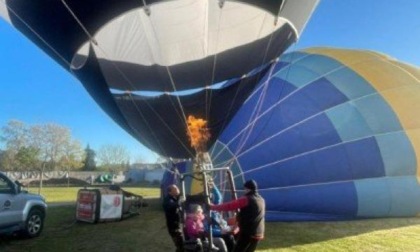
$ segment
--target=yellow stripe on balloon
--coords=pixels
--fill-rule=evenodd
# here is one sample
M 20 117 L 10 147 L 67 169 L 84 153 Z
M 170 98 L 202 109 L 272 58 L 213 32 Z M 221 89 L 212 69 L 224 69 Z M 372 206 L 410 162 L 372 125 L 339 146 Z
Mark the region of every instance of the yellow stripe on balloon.
M 324 55 L 337 60 L 357 73 L 375 88 L 388 103 L 392 107 L 402 126 L 410 140 L 416 153 L 417 163 L 417 178 L 420 183 L 420 171 L 419 167 L 420 159 L 420 68 L 405 64 L 397 61 L 385 55 L 370 51 L 354 50 L 348 50 L 329 48 L 312 48 L 304 51 L 308 53 Z

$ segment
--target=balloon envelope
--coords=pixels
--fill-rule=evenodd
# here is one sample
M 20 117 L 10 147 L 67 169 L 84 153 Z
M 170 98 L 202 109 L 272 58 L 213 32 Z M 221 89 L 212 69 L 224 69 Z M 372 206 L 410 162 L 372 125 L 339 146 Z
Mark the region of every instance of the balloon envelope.
M 420 81 L 420 70 L 375 52 L 339 49 L 314 48 L 283 55 L 280 60 L 269 72 L 235 116 L 214 145 L 211 152 L 215 167 L 229 165 L 236 176 L 236 185 L 241 188 L 244 181 L 251 179 L 256 180 L 267 205 L 267 219 L 272 221 L 295 220 L 336 220 L 373 217 L 414 216 L 420 212 L 420 195 L 418 159 L 420 155 Z
M 165 156 L 191 158 L 193 150 L 188 143 L 185 120 L 189 114 L 207 119 L 213 135 L 209 144 L 213 143 L 223 128 L 249 94 L 262 75 L 249 76 L 256 69 L 268 64 L 286 50 L 299 36 L 319 0 L 277 1 L 244 0 L 240 1 L 194 0 L 173 0 L 169 1 L 155 0 L 126 0 L 122 1 L 108 0 L 47 0 L 43 1 L 5 0 L 0 5 L 0 15 L 80 80 L 93 98 L 119 125 L 149 148 Z M 213 92 L 208 86 L 227 80 L 236 81 Z M 153 98 L 143 96 L 143 91 L 157 91 L 160 95 Z M 198 89 L 193 95 L 180 97 L 179 91 Z

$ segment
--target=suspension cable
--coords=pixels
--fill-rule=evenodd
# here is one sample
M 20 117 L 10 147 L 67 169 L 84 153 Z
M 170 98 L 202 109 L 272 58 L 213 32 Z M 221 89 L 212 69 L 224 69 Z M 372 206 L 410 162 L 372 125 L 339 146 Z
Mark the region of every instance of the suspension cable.
M 219 3 L 220 13 L 218 19 L 218 23 L 217 34 L 216 39 L 215 54 L 213 58 L 212 75 L 211 79 L 210 84 L 214 84 L 215 75 L 217 64 L 218 49 L 219 45 L 220 27 L 221 22 L 222 18 L 224 2 L 225 1 L 221 0 Z M 212 97 L 213 90 L 211 88 L 207 89 L 206 87 L 206 120 L 208 120 L 210 113 L 211 109 Z M 209 93 L 208 92 L 209 89 Z
M 34 34 L 52 51 L 65 63 L 66 63 L 69 69 L 71 69 L 71 63 L 69 62 L 57 51 L 35 30 L 19 15 L 9 6 L 3 1 L 5 0 L 1 0 L 8 10 L 12 13 Z M 98 46 L 99 49 L 105 54 L 106 54 L 104 50 L 100 48 L 97 42 L 89 33 L 84 27 L 82 23 L 78 20 L 77 16 L 74 13 L 65 2 L 64 0 L 62 0 L 62 1 L 66 8 L 77 21 L 84 31 L 94 44 Z M 125 74 L 116 66 L 114 62 L 113 61 L 114 66 L 122 75 L 125 80 L 133 86 L 131 82 L 130 82 Z M 146 122 L 147 126 L 154 135 L 153 129 L 147 122 L 147 120 L 144 120 Z M 129 125 L 131 129 L 135 132 L 140 135 L 136 128 L 134 128 L 130 125 Z M 136 108 L 140 114 L 143 119 L 144 119 L 144 116 L 137 106 L 136 107 Z M 165 152 L 165 150 L 161 145 L 159 141 L 157 142 L 163 152 Z M 68 71 L 74 76 L 75 76 L 73 71 Z M 144 139 L 149 145 L 151 144 L 145 139 Z M 132 98 L 130 94 L 131 100 Z M 135 104 L 134 100 L 133 103 Z M 155 139 L 157 139 L 156 136 Z
M 215 158 L 216 158 L 220 155 L 221 155 L 224 149 L 228 148 L 229 145 L 242 134 L 244 134 L 243 132 L 245 131 L 259 120 L 263 116 L 270 111 L 271 111 L 282 101 L 279 101 L 273 105 L 265 110 L 265 111 L 257 116 L 252 122 L 248 122 L 248 123 L 241 131 L 237 133 L 237 135 L 232 138 L 225 146 L 225 147 L 221 149 L 218 153 Z M 279 71 L 287 71 L 286 74 L 287 77 L 289 75 L 290 67 L 287 68 L 283 68 Z M 305 55 L 307 56 L 302 57 L 297 60 L 298 61 L 302 60 L 308 57 L 309 57 L 309 55 Z M 254 93 L 255 95 L 258 90 L 258 89 L 254 91 Z M 260 89 L 264 88 L 265 87 L 261 86 Z M 290 64 L 295 63 L 297 62 L 293 62 Z M 282 99 L 283 101 L 286 97 Z M 289 93 L 288 97 L 290 95 Z M 268 78 L 267 81 L 269 80 Z
M 268 119 L 265 121 L 264 126 L 260 129 L 258 134 L 254 137 L 254 142 L 250 142 L 249 145 L 253 146 L 255 142 L 264 130 L 265 129 L 274 113 L 274 110 L 272 110 L 270 114 Z M 280 87 L 278 96 L 276 100 L 280 100 L 280 99 L 283 94 L 284 89 L 284 85 L 281 87 Z M 290 65 L 287 68 L 286 75 L 284 80 L 287 81 L 289 76 L 290 70 L 292 66 L 292 64 L 288 64 Z M 293 56 L 295 55 L 294 53 L 290 53 L 290 62 L 293 62 Z M 296 46 L 296 43 L 294 43 L 294 46 Z M 276 66 L 274 64 L 273 68 Z M 270 78 L 271 80 L 271 75 Z M 268 83 L 267 86 L 269 85 Z M 242 152 L 241 155 L 243 154 Z M 273 63 L 275 64 L 277 63 Z M 256 121 L 255 122 L 256 124 Z
M 135 106 L 136 109 L 142 118 L 148 128 L 154 137 L 155 140 L 162 152 L 166 153 L 160 142 L 158 141 L 155 133 L 153 128 L 147 121 L 140 108 L 138 107 L 130 93 L 129 96 Z M 135 86 L 124 72 L 118 67 L 114 61 L 110 60 L 111 64 L 123 78 L 130 87 L 134 90 L 136 90 Z M 181 144 L 186 150 L 190 153 L 189 149 L 180 141 L 177 135 L 173 132 L 171 128 L 161 116 L 153 109 L 152 110 L 163 124 Z M 62 0 L 63 4 L 65 5 L 67 9 L 76 20 L 91 40 L 95 41 L 87 29 L 83 25 L 81 22 L 70 8 L 65 2 L 65 0 Z M 105 50 L 96 42 L 97 47 L 104 55 L 106 59 L 110 58 Z M 146 99 L 145 102 L 151 109 L 152 107 L 149 102 Z M 132 125 L 128 125 L 136 132 L 139 133 Z
M 96 45 L 98 45 L 98 44 L 95 38 L 92 36 L 79 19 L 71 9 L 65 1 L 66 0 L 61 0 L 61 1 L 66 8 L 76 21 L 83 30 L 88 37 L 89 37 L 90 41 Z
M 263 103 L 269 84 L 268 84 L 274 69 L 274 65 L 273 63 L 270 69 L 269 74 L 269 75 L 266 82 L 265 81 L 263 89 L 260 96 L 260 97 L 257 102 L 257 106 L 255 106 L 253 112 L 252 112 L 248 123 L 256 117 L 261 109 L 263 105 Z M 235 156 L 240 153 L 240 152 L 243 148 L 251 135 L 253 128 L 255 124 L 252 124 L 250 129 L 249 129 L 247 133 L 242 135 L 239 146 L 235 152 Z M 270 38 L 267 44 L 262 62 L 265 62 L 266 59 L 268 54 L 268 51 L 271 45 L 275 30 L 276 26 L 277 25 L 273 25 L 273 29 L 271 35 L 270 33 Z M 261 26 L 260 31 L 261 32 L 262 27 L 264 24 L 264 20 Z M 233 163 L 233 158 L 232 161 Z
M 257 144 L 252 145 L 252 147 L 244 152 L 243 152 L 237 157 L 241 156 L 255 148 L 256 148 L 265 142 L 284 132 L 286 130 L 291 128 L 312 118 L 318 115 L 323 113 L 324 112 L 320 112 L 316 114 L 304 119 L 301 121 L 294 124 L 283 130 L 278 132 L 262 141 Z M 301 86 L 303 87 L 305 86 L 320 78 L 322 78 L 350 66 L 371 61 L 375 61 L 373 60 L 363 60 L 361 61 L 356 62 L 353 64 L 344 66 L 344 65 L 339 66 L 329 71 L 313 80 L 307 82 L 307 83 Z M 297 89 L 286 96 L 265 110 L 260 116 L 254 120 L 257 121 L 263 116 L 271 111 L 276 107 L 279 105 L 286 99 L 299 91 L 301 89 Z M 232 138 L 230 142 L 225 145 L 228 145 L 236 139 L 245 129 L 244 129 L 233 138 Z M 370 94 L 357 98 L 361 99 L 370 95 L 372 94 Z M 305 56 L 299 59 L 300 60 L 310 56 Z M 249 125 L 245 126 L 248 127 Z
M 187 119 L 183 106 L 179 97 L 179 95 L 175 95 L 176 97 L 177 102 L 183 117 L 182 120 L 183 121 L 188 133 L 191 135 L 191 134 L 190 130 L 188 126 Z M 178 92 L 177 91 L 176 85 L 174 80 L 170 69 L 168 65 L 165 66 L 165 67 L 174 93 Z M 151 25 L 153 33 L 156 39 L 157 37 L 158 38 L 155 28 L 152 22 L 151 21 Z M 159 48 L 161 51 L 161 46 L 159 41 L 157 38 Z M 188 152 L 191 154 L 192 154 L 190 151 Z M 194 157 L 194 155 L 190 155 L 193 157 Z M 179 142 L 182 144 L 182 141 Z

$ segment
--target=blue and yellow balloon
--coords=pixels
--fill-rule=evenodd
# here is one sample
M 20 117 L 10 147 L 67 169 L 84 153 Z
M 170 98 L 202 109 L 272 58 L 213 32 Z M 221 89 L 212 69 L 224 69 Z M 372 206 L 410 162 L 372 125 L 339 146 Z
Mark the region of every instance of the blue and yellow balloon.
M 211 153 L 215 166 L 230 165 L 236 177 L 235 182 L 239 188 L 246 179 L 255 179 L 259 184 L 261 194 L 265 197 L 267 205 L 267 220 L 275 221 L 294 220 L 336 220 L 377 217 L 416 216 L 420 211 L 420 194 L 418 160 L 420 156 L 420 78 L 420 69 L 397 61 L 379 53 L 368 51 L 322 48 L 313 48 L 283 55 L 248 99 L 213 146 Z

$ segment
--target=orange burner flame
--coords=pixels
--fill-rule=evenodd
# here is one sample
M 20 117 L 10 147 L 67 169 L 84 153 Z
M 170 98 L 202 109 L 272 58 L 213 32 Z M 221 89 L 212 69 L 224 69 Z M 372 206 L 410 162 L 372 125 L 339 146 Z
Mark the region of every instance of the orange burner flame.
M 198 152 L 204 152 L 206 149 L 206 144 L 210 137 L 209 129 L 207 127 L 207 121 L 200 118 L 195 118 L 194 116 L 190 115 L 189 114 L 187 121 L 187 125 L 188 129 L 187 134 L 190 138 L 191 146 L 192 147 Z

